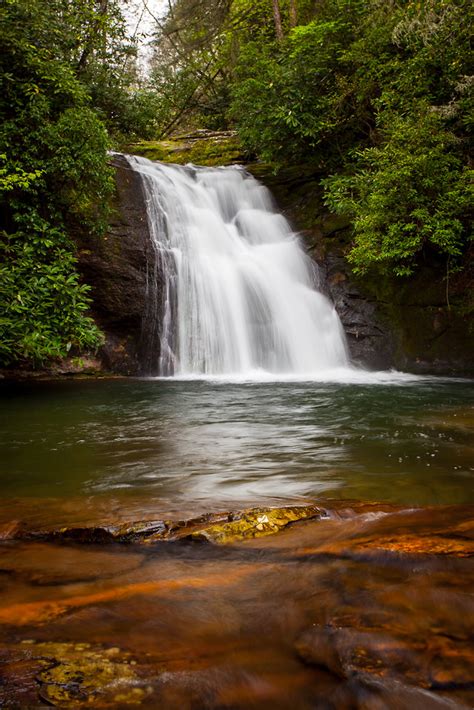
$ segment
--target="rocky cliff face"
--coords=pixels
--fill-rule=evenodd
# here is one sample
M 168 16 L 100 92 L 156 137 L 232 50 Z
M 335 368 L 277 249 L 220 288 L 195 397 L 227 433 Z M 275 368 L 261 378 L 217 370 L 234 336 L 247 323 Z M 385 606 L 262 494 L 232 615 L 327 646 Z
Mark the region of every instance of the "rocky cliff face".
M 81 239 L 79 255 L 79 266 L 85 281 L 92 286 L 93 315 L 105 334 L 106 340 L 100 354 L 104 369 L 121 374 L 139 374 L 146 371 L 149 354 L 155 346 L 156 333 L 154 329 L 145 326 L 149 318 L 150 299 L 148 298 L 149 283 L 159 281 L 159 272 L 156 255 L 149 236 L 143 192 L 140 177 L 131 169 L 123 156 L 115 154 L 112 161 L 116 171 L 116 191 L 111 222 L 106 236 L 102 238 L 90 236 Z

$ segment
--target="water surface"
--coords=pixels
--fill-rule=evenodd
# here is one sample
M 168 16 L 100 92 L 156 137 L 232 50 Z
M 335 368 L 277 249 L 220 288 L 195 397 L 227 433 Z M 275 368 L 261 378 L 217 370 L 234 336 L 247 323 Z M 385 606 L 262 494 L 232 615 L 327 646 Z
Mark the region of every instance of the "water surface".
M 80 381 L 3 385 L 0 424 L 2 451 L 0 488 L 3 499 L 18 506 L 29 501 L 37 523 L 53 517 L 55 509 L 65 516 L 75 514 L 80 508 L 120 511 L 125 517 L 128 512 L 193 511 L 323 497 L 367 499 L 412 505 L 474 502 L 474 466 L 472 429 L 474 381 L 434 378 L 422 379 L 412 378 L 394 383 L 276 382 L 252 382 L 145 380 Z M 48 500 L 48 505 L 38 505 L 36 498 Z

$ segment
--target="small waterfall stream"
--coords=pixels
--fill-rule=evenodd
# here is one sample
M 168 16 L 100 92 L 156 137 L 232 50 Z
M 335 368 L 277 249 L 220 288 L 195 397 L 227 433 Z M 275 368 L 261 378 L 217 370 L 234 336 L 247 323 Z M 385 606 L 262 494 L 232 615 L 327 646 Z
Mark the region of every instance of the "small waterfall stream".
M 317 267 L 304 252 L 296 235 L 282 215 L 275 211 L 269 191 L 240 167 L 213 168 L 185 167 L 156 163 L 140 157 L 127 156 L 131 167 L 141 175 L 147 204 L 147 217 L 162 279 L 159 285 L 149 284 L 149 298 L 155 299 L 157 305 L 149 310 L 159 315 L 160 323 L 150 324 L 158 329 L 160 348 L 150 365 L 152 373 L 164 376 L 226 375 L 252 377 L 265 372 L 280 375 L 312 376 L 326 370 L 349 366 L 349 360 L 342 327 L 334 307 L 318 289 Z

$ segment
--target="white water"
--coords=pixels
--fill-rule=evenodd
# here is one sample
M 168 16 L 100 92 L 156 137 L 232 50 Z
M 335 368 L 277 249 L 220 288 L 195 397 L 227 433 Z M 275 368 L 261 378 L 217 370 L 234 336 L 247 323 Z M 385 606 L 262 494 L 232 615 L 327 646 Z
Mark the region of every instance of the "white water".
M 318 289 L 316 267 L 303 250 L 285 218 L 275 211 L 269 191 L 241 168 L 202 168 L 158 164 L 143 158 L 128 156 L 131 166 L 141 174 L 147 203 L 147 216 L 152 237 L 165 279 L 160 295 L 161 305 L 153 311 L 162 315 L 159 331 L 161 353 L 156 355 L 155 372 L 163 376 L 229 376 L 254 379 L 267 374 L 313 378 L 324 373 L 349 368 L 349 359 L 342 326 L 333 305 Z

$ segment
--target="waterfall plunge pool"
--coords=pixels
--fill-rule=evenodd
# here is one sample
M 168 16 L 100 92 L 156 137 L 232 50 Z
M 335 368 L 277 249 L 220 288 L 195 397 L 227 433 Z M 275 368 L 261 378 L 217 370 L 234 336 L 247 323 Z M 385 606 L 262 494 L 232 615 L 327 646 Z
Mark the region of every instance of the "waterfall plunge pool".
M 98 521 L 100 517 L 142 518 L 158 512 L 191 512 L 328 497 L 386 501 L 406 505 L 474 503 L 474 465 L 472 437 L 474 381 L 384 375 L 388 383 L 362 372 L 360 382 L 315 382 L 281 381 L 241 382 L 167 379 L 17 383 L 1 385 L 2 402 L 0 421 L 2 448 L 1 476 L 2 516 L 31 517 L 40 525 Z

